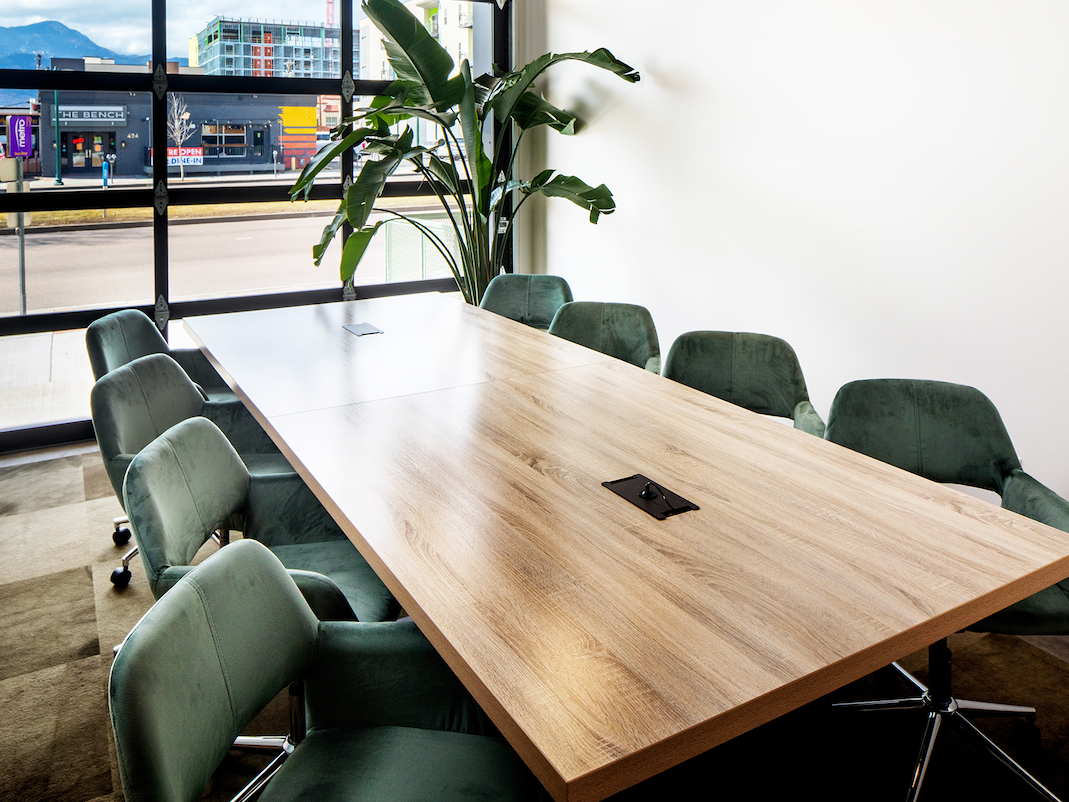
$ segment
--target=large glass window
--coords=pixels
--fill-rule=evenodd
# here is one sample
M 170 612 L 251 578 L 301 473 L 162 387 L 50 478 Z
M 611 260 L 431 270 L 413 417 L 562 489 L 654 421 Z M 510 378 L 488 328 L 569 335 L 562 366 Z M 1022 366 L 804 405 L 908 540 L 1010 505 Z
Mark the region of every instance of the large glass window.
M 60 59 L 23 54 L 0 69 L 0 142 L 9 156 L 7 117 L 29 117 L 31 151 L 19 161 L 22 181 L 0 181 L 0 336 L 8 347 L 32 335 L 78 330 L 111 309 L 137 305 L 161 322 L 192 314 L 342 298 L 338 269 L 343 237 L 339 235 L 319 267 L 312 265 L 311 249 L 342 198 L 346 164 L 337 158 L 321 176 L 308 202 L 290 203 L 287 189 L 352 107 L 363 104 L 392 80 L 378 33 L 361 14 L 358 0 L 332 0 L 318 19 L 292 19 L 293 7 L 229 0 L 219 6 L 151 0 L 140 19 L 124 11 L 119 27 L 105 9 L 59 21 L 89 38 L 83 55 Z M 451 288 L 441 256 L 397 221 L 382 228 L 353 280 L 358 295 Z M 492 33 L 503 15 L 494 1 L 414 0 L 406 3 L 456 60 L 470 58 L 476 74 L 508 61 L 506 49 L 494 53 Z M 412 171 L 400 171 L 382 200 L 380 215 L 390 218 L 389 209 L 417 215 L 431 228 L 444 224 L 436 199 Z M 57 414 L 40 404 L 29 417 L 44 425 Z M 152 20 L 166 21 L 167 40 L 153 36 Z M 420 140 L 434 141 L 437 132 L 418 125 Z M 17 425 L 35 425 L 20 415 Z

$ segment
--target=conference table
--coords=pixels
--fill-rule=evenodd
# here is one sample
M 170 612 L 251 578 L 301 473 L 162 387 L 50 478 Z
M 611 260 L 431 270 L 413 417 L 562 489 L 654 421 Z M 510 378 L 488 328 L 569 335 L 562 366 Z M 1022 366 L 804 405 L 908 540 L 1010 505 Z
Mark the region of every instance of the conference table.
M 426 294 L 187 318 L 188 332 L 267 431 L 555 800 L 600 800 L 800 707 L 1069 575 L 1069 535 L 919 478 L 576 344 L 439 294 Z M 638 474 L 698 507 L 660 520 L 602 483 Z

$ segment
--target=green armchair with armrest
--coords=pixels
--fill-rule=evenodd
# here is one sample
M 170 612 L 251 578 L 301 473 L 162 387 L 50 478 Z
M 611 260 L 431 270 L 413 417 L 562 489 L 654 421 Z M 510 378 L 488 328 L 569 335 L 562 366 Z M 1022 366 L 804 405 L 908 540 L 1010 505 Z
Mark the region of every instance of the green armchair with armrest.
M 170 355 L 205 393 L 207 398 L 217 401 L 238 400 L 205 356 L 196 348 L 171 348 L 150 318 L 138 309 L 125 309 L 107 315 L 92 322 L 86 329 L 86 344 L 94 377 L 98 380 L 111 371 L 140 357 L 152 354 Z
M 468 800 L 534 801 L 542 797 L 541 787 L 411 621 L 376 623 L 317 620 L 276 558 L 256 541 L 238 541 L 213 555 L 174 586 L 137 624 L 117 652 L 109 678 L 109 704 L 123 790 L 127 802 L 196 802 L 239 733 L 260 709 L 288 686 L 297 690 L 290 743 L 238 797 L 247 800 L 259 792 L 261 802 L 298 799 L 360 799 L 457 801 Z
M 1069 503 L 1024 471 L 995 405 L 976 388 L 939 381 L 884 379 L 852 382 L 842 387 L 831 404 L 825 438 L 933 481 L 969 486 L 998 493 L 1003 508 L 1069 532 Z M 914 774 L 910 800 L 918 794 L 942 719 L 954 724 L 965 736 L 1017 774 L 1043 798 L 1057 800 L 1053 794 L 970 722 L 964 714 L 993 716 L 1000 715 L 1035 717 L 1035 708 L 956 699 L 951 692 L 949 650 L 944 639 L 929 647 L 930 688 L 925 686 L 896 663 L 892 665 L 918 694 L 901 699 L 843 703 L 837 706 L 857 710 L 888 710 L 919 709 L 927 712 L 928 721 Z M 973 631 L 1015 634 L 1069 634 L 1069 580 L 1064 580 L 969 627 Z
M 293 574 L 298 585 L 319 588 L 326 576 L 343 594 L 348 607 L 330 599 L 331 610 L 317 609 L 319 617 L 356 617 L 362 621 L 393 620 L 399 613 L 399 604 L 300 478 L 276 474 L 253 477 L 236 451 L 216 425 L 204 417 L 191 417 L 174 425 L 142 449 L 132 460 L 124 478 L 123 497 L 152 592 L 158 600 L 192 569 L 193 557 L 218 528 L 241 530 L 245 539 L 255 539 L 269 548 Z
M 259 425 L 240 405 L 225 401 L 206 400 L 198 387 L 172 358 L 165 354 L 151 354 L 109 371 L 94 384 L 90 397 L 90 410 L 97 441 L 108 476 L 119 502 L 123 505 L 122 488 L 127 468 L 136 453 L 171 426 L 189 417 L 204 416 L 216 423 L 242 455 L 250 471 L 257 477 L 286 476 L 292 483 L 301 481 L 292 467 Z M 129 563 L 137 553 L 136 547 L 124 554 L 121 567 L 112 572 L 112 582 L 118 587 L 125 587 L 130 580 Z
M 656 373 L 660 373 L 660 347 L 655 325 L 651 315 L 645 307 L 626 303 L 586 302 L 566 302 L 557 311 L 548 329 L 549 333 L 563 338 Z
M 539 274 L 520 274 L 510 273 L 496 276 L 488 283 L 479 307 L 532 327 L 547 330 L 557 310 L 565 303 L 573 300 L 571 290 L 566 280 L 559 276 Z
M 757 413 L 791 419 L 795 427 L 819 437 L 824 437 L 825 425 L 810 401 L 803 373 L 797 356 L 790 344 L 780 338 L 764 334 L 720 331 L 692 331 L 680 335 L 673 343 L 666 357 L 662 371 L 664 376 Z

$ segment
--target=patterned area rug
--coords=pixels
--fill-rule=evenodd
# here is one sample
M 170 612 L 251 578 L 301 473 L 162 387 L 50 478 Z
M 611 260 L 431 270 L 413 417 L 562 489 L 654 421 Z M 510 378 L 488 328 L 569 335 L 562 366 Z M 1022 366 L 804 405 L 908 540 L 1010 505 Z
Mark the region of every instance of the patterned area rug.
M 0 586 L 0 708 L 3 712 L 4 726 L 0 731 L 0 800 L 83 802 L 113 791 L 108 735 L 109 725 L 105 691 L 107 662 L 100 654 L 93 588 L 88 566 Z

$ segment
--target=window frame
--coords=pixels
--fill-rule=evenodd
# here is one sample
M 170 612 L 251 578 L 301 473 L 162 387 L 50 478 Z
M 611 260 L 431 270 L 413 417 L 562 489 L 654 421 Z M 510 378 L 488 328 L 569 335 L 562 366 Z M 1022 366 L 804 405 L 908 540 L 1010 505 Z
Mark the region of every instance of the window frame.
M 351 117 L 354 97 L 378 95 L 388 87 L 389 81 L 359 79 L 359 65 L 353 63 L 353 13 L 353 0 L 338 0 L 341 66 L 338 77 L 322 78 L 166 74 L 166 0 L 151 0 L 152 48 L 152 73 L 122 73 L 0 69 L 0 87 L 44 91 L 109 91 L 151 94 L 152 148 L 157 153 L 165 153 L 168 146 L 166 119 L 168 94 L 292 94 L 341 96 L 341 116 Z M 165 334 L 169 322 L 189 316 L 342 301 L 342 287 L 327 289 L 214 298 L 171 302 L 169 288 L 167 209 L 176 206 L 210 203 L 236 204 L 290 199 L 287 186 L 168 186 L 166 159 L 155 159 L 152 170 L 152 188 L 84 188 L 34 193 L 0 193 L 0 213 L 115 208 L 153 207 L 160 197 L 165 203 L 153 213 L 153 306 L 138 307 L 156 321 Z M 35 313 L 0 317 L 0 336 L 37 333 L 83 328 L 96 319 L 124 307 L 115 306 L 72 311 Z M 91 424 L 87 420 L 0 431 L 0 452 L 93 438 Z M 506 67 L 512 64 L 512 19 L 510 2 L 502 9 L 495 0 L 470 0 L 492 6 L 493 63 Z M 357 299 L 433 291 L 456 291 L 453 278 L 389 284 L 362 285 L 354 288 Z M 341 175 L 337 183 L 316 182 L 308 198 L 341 200 L 344 177 L 353 173 L 352 152 L 343 154 Z M 434 195 L 431 189 L 414 182 L 388 183 L 384 197 L 404 197 Z M 353 88 L 347 99 L 345 84 Z M 346 225 L 343 237 L 352 231 Z

